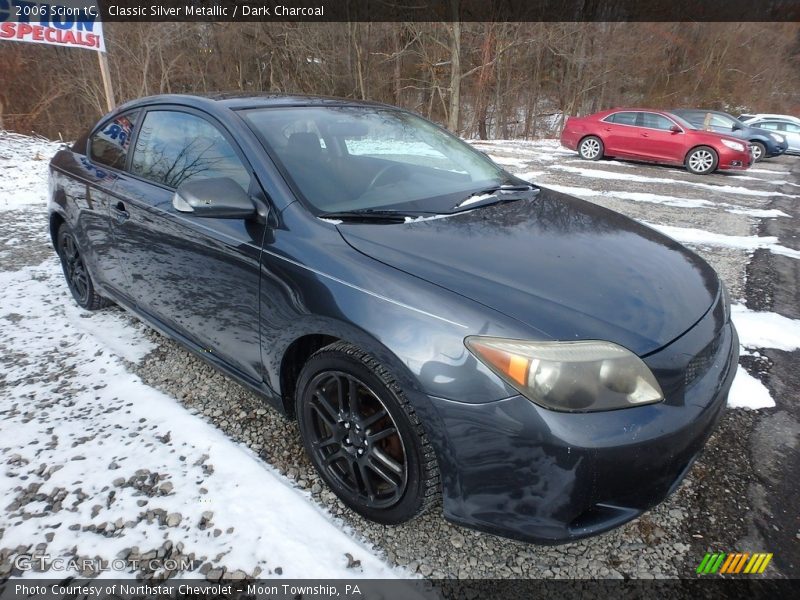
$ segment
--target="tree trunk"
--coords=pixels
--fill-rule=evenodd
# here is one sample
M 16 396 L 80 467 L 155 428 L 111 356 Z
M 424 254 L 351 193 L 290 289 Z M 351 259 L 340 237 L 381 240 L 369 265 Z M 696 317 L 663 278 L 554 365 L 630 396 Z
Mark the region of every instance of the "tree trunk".
M 402 92 L 401 75 L 402 55 L 401 57 L 402 43 L 401 34 L 403 30 L 401 28 L 394 37 L 395 42 L 394 49 L 395 58 L 393 66 L 394 82 L 394 101 L 395 105 L 400 105 Z
M 494 70 L 494 66 L 489 64 L 492 59 L 494 51 L 494 43 L 495 37 L 493 23 L 486 23 L 486 32 L 482 50 L 482 64 L 485 65 L 480 72 L 476 94 L 477 98 L 476 116 L 478 133 L 480 139 L 484 140 L 488 138 L 487 131 L 487 117 L 489 101 L 489 88 Z
M 451 0 L 450 4 L 453 21 L 451 28 L 451 44 L 450 48 L 451 60 L 450 94 L 448 122 L 448 129 L 452 132 L 458 134 L 459 128 L 460 91 L 461 79 L 460 51 L 461 43 L 461 24 L 459 20 L 459 0 Z

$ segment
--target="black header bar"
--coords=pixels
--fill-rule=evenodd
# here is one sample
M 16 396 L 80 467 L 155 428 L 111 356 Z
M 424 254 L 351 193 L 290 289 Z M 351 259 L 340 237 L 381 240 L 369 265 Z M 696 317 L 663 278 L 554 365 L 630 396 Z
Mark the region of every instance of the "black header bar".
M 298 22 L 346 22 L 350 21 L 395 22 L 403 21 L 450 22 L 457 20 L 468 22 L 500 21 L 507 22 L 800 22 L 800 0 L 97 0 L 0 0 L 0 21 L 24 21 L 29 19 L 18 15 L 20 5 L 42 4 L 95 6 L 101 20 L 107 22 L 203 22 L 227 21 Z

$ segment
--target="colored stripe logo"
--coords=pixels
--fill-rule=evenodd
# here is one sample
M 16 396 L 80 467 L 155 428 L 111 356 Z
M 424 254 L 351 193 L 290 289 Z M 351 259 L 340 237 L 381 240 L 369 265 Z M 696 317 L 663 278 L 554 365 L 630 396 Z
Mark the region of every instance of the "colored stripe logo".
M 773 553 L 706 553 L 703 559 L 697 568 L 696 574 L 713 574 L 717 573 L 724 574 L 762 574 L 773 557 Z

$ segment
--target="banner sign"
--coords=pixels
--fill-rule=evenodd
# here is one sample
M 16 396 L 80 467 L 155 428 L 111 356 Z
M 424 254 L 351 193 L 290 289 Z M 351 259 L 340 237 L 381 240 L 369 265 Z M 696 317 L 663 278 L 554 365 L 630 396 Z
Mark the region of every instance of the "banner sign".
M 91 1 L 59 0 L 50 3 L 24 0 L 0 0 L 0 41 L 6 40 L 56 45 L 67 47 L 82 48 L 105 52 L 105 45 L 100 14 L 95 3 Z

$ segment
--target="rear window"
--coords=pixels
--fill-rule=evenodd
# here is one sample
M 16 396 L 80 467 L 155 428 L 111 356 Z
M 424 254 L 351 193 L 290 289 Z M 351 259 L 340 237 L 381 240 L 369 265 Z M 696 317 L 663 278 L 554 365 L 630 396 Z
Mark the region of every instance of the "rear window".
M 137 110 L 114 117 L 114 118 L 106 123 L 90 137 L 89 151 L 91 160 L 106 166 L 118 169 L 125 169 L 130 140 L 136 124 L 138 116 Z

